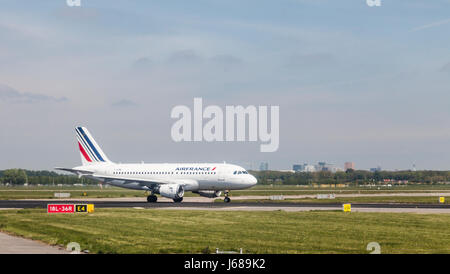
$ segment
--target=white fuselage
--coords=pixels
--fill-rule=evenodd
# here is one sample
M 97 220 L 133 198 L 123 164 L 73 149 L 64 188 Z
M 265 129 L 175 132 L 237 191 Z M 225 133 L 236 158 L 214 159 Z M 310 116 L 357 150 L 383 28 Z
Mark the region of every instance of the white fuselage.
M 150 188 L 150 185 L 143 185 L 143 181 L 151 181 L 172 183 L 177 182 L 184 185 L 186 191 L 213 190 L 233 190 L 249 188 L 253 186 L 257 183 L 257 179 L 243 168 L 236 165 L 222 163 L 218 164 L 205 163 L 187 164 L 126 164 L 104 163 L 99 163 L 94 165 L 80 166 L 73 169 L 76 170 L 93 172 L 93 174 L 85 176 L 116 186 L 133 189 L 146 190 Z M 98 178 L 100 177 L 107 177 L 110 179 Z

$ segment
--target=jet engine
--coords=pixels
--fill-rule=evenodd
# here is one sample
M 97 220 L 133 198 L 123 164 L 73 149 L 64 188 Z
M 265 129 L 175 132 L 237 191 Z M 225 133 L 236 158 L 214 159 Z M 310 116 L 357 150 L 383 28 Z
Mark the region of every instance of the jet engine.
M 184 195 L 184 189 L 182 185 L 176 184 L 163 184 L 159 186 L 156 192 L 162 196 L 167 198 L 176 199 L 182 198 Z
M 193 192 L 196 193 L 203 197 L 212 198 L 220 197 L 221 193 L 223 192 L 218 190 L 217 191 L 209 190 L 206 190 L 202 191 Z

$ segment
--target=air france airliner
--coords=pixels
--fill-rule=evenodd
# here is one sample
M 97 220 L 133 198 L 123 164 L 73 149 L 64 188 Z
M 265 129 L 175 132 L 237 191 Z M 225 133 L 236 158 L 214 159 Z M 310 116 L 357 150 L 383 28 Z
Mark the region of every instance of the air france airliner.
M 106 155 L 85 127 L 75 127 L 79 150 L 81 157 L 82 165 L 72 168 L 57 168 L 55 169 L 71 172 L 78 175 L 80 177 L 84 176 L 90 178 L 115 186 L 131 189 L 140 190 L 144 190 L 150 194 L 147 198 L 147 202 L 157 202 L 157 194 L 171 199 L 175 202 L 182 202 L 185 191 L 191 191 L 200 195 L 200 196 L 212 198 L 219 197 L 224 190 L 225 195 L 224 202 L 230 202 L 229 191 L 234 190 L 250 188 L 257 183 L 257 179 L 243 168 L 239 166 L 225 163 L 215 163 L 161 164 L 118 164 L 110 161 Z

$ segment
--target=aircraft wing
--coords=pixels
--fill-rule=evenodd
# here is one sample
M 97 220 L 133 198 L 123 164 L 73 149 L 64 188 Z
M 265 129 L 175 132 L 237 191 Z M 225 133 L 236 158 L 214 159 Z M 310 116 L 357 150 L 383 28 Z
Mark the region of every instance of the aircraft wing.
M 53 169 L 60 170 L 70 172 L 75 174 L 79 176 L 87 175 L 91 175 L 94 173 L 90 171 L 86 171 L 69 168 L 57 167 Z

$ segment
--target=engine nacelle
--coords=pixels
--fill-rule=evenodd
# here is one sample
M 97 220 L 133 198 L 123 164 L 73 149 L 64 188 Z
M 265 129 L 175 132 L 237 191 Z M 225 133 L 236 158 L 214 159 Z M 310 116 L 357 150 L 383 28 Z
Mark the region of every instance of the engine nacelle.
M 220 197 L 220 196 L 222 192 L 222 191 L 205 190 L 203 191 L 198 191 L 194 193 L 196 193 L 203 197 L 212 198 Z
M 161 185 L 160 185 L 157 191 L 161 196 L 168 198 L 175 199 L 182 198 L 184 195 L 184 189 L 182 185 L 176 184 L 163 184 Z

